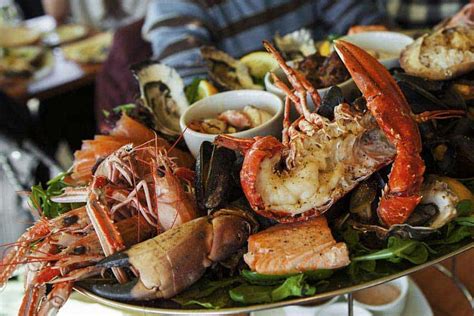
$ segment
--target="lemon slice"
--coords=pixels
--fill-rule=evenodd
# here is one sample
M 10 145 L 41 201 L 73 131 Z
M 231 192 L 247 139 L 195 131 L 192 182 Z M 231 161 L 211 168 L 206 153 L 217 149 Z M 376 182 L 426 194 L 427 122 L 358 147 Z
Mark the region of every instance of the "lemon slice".
M 277 62 L 270 53 L 260 51 L 256 52 L 253 52 L 246 55 L 239 60 L 246 65 L 249 69 L 251 75 L 257 78 L 262 79 L 266 73 L 275 70 L 279 66 Z
M 210 83 L 209 81 L 205 80 L 201 80 L 199 83 L 197 91 L 197 100 L 200 100 L 204 98 L 217 93 L 218 91 L 215 86 Z
M 330 42 L 326 40 L 327 41 L 323 41 L 319 47 L 319 51 L 320 55 L 324 56 L 326 57 L 330 55 L 331 51 L 331 44 Z

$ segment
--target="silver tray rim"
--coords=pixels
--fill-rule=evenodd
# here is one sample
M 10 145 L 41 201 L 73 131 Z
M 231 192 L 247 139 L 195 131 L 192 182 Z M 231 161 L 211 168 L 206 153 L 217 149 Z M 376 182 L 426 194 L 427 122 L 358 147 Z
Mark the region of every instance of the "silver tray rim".
M 317 294 L 309 297 L 295 298 L 278 302 L 218 309 L 207 309 L 203 308 L 197 309 L 173 309 L 142 306 L 115 301 L 101 297 L 79 286 L 75 285 L 74 290 L 86 297 L 104 305 L 123 310 L 156 314 L 167 314 L 184 315 L 189 314 L 212 315 L 218 315 L 242 313 L 250 313 L 250 312 L 276 308 L 292 305 L 301 305 L 315 303 L 337 296 L 379 285 L 421 270 L 427 268 L 474 248 L 474 240 L 456 250 L 427 262 L 423 264 L 412 267 L 394 274 L 355 285 Z

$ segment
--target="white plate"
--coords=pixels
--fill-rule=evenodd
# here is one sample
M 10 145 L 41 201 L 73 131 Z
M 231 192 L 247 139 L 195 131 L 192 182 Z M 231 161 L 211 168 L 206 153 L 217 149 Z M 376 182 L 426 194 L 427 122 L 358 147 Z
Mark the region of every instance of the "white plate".
M 432 310 L 427 300 L 415 282 L 409 278 L 409 285 L 406 304 L 403 312 L 401 316 L 411 316 L 416 315 L 433 316 Z M 343 305 L 338 305 L 341 303 L 334 304 L 320 310 L 315 308 L 315 315 L 339 315 L 344 316 L 347 311 L 347 305 L 343 299 L 344 303 Z M 252 312 L 250 316 L 298 316 L 297 314 L 286 312 L 284 308 L 277 308 L 279 309 L 274 309 Z M 359 310 L 359 314 L 355 313 L 355 315 L 370 315 L 370 313 L 362 314 L 363 312 Z M 338 314 L 334 314 L 335 311 Z

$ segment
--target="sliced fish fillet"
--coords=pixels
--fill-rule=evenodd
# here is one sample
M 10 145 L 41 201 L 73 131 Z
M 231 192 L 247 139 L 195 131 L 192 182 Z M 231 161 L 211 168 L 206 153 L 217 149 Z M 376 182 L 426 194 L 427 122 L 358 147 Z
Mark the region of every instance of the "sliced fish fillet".
M 349 254 L 346 244 L 342 242 L 337 243 L 334 239 L 328 226 L 327 221 L 324 217 L 319 217 L 308 221 L 285 224 L 279 224 L 249 237 L 248 242 L 248 252 L 244 256 L 245 261 L 253 271 L 263 274 L 270 274 L 274 275 L 295 273 L 321 269 L 334 269 L 346 266 L 350 263 Z

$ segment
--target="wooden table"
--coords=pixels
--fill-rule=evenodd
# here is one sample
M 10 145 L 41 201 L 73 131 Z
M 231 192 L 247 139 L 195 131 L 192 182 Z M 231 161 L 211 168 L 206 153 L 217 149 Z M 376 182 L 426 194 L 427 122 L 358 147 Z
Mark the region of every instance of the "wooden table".
M 420 271 L 411 275 L 426 297 L 433 311 L 435 316 L 472 316 L 473 312 L 469 303 L 458 288 L 457 288 L 452 280 L 433 267 L 431 267 Z M 474 295 L 474 250 L 471 250 L 457 256 L 457 263 L 456 268 L 457 274 L 460 280 L 467 288 Z M 451 269 L 451 260 L 447 260 L 442 263 L 447 267 Z
M 81 64 L 65 59 L 60 48 L 53 49 L 54 63 L 52 71 L 39 80 L 35 81 L 28 79 L 19 78 L 0 81 L 0 89 L 19 103 L 24 103 L 31 98 L 45 99 L 65 93 L 93 83 L 96 75 L 101 70 L 102 64 Z M 40 17 L 25 21 L 26 25 L 42 32 L 47 32 L 53 30 L 56 24 L 53 18 L 49 16 L 42 16 Z

